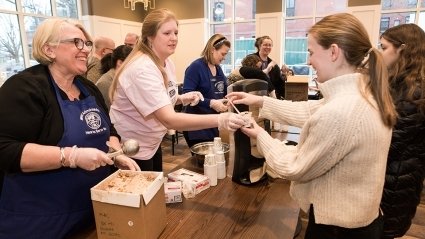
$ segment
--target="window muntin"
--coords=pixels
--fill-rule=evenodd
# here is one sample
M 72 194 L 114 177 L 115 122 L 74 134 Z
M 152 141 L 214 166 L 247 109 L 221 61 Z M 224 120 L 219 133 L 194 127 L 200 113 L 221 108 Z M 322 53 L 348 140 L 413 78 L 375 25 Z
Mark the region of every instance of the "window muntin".
M 240 65 L 244 53 L 248 53 L 255 52 L 254 42 L 255 40 L 255 24 L 256 0 L 243 0 L 245 1 L 237 0 L 209 0 L 208 3 L 209 8 L 210 30 L 210 36 L 216 33 L 219 33 L 225 36 L 231 43 L 231 48 L 221 66 L 225 74 L 228 75 L 235 67 Z

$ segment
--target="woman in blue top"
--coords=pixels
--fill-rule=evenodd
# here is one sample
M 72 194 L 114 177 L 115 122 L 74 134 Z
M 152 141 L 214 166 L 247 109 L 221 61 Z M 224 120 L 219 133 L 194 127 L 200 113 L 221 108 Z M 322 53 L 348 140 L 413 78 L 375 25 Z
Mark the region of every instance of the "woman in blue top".
M 201 57 L 191 63 L 185 72 L 183 87 L 183 93 L 194 91 L 200 91 L 205 99 L 194 106 L 188 105 L 185 109 L 185 113 L 200 114 L 209 114 L 227 111 L 228 108 L 225 103 L 224 97 L 227 93 L 227 79 L 222 70 L 219 64 L 224 60 L 232 44 L 221 34 L 214 34 L 208 41 L 204 49 L 201 54 Z M 214 137 L 219 137 L 219 132 L 217 128 L 206 129 L 193 131 L 184 131 L 183 133 L 188 146 L 190 147 L 197 143 L 209 141 L 213 141 Z

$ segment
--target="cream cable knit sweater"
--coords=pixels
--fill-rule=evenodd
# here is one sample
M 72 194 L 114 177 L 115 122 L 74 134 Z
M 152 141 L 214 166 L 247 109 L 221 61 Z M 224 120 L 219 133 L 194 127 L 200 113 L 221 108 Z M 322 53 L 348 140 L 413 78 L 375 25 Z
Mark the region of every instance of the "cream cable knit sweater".
M 273 138 L 265 131 L 258 135 L 257 146 L 266 159 L 267 164 L 279 174 L 293 181 L 290 190 L 291 195 L 299 204 L 302 209 L 307 212 L 310 204 L 314 205 L 316 223 L 334 225 L 349 228 L 363 227 L 371 223 L 378 215 L 384 180 L 386 161 L 391 138 L 391 129 L 385 126 L 382 121 L 375 102 L 371 96 L 370 100 L 374 106 L 367 102 L 361 95 L 359 89 L 359 82 L 363 76 L 359 73 L 336 77 L 320 85 L 324 98 L 319 101 L 297 102 L 283 101 L 265 97 L 263 107 L 259 115 L 273 121 L 301 127 L 300 140 L 298 146 L 288 146 L 279 140 Z

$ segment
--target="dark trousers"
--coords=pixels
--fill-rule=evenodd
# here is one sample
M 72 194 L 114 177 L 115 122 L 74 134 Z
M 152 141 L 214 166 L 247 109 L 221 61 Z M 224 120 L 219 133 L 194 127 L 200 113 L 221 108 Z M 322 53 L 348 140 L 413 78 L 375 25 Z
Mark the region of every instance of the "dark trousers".
M 161 145 L 151 159 L 147 160 L 144 160 L 134 159 L 141 169 L 143 171 L 154 171 L 161 172 L 162 170 L 162 152 Z
M 383 218 L 381 214 L 370 224 L 364 227 L 358 228 L 345 228 L 337 226 L 320 224 L 315 223 L 313 206 L 310 207 L 308 226 L 306 230 L 305 239 L 377 239 L 381 238 L 382 233 L 383 229 Z

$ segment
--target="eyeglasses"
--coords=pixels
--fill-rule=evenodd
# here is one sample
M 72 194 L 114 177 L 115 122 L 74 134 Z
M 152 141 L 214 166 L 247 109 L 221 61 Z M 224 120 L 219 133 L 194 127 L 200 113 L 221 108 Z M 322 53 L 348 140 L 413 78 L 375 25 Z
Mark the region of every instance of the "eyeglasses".
M 70 39 L 66 39 L 58 41 L 61 43 L 74 43 L 77 49 L 82 50 L 85 45 L 90 52 L 93 46 L 93 42 L 91 41 L 85 41 L 80 38 L 72 38 Z

